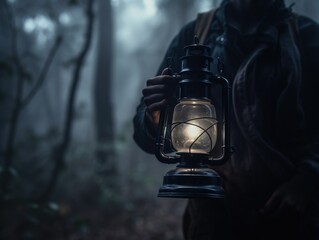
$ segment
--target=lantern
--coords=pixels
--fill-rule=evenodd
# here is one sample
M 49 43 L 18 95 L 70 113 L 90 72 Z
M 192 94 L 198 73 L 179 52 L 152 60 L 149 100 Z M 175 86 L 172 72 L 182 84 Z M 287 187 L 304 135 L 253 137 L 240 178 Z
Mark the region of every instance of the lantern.
M 203 45 L 199 45 L 195 36 L 195 44 L 184 47 L 185 56 L 181 58 L 181 71 L 178 75 L 178 98 L 175 103 L 170 103 L 167 108 L 161 111 L 159 126 L 159 130 L 156 145 L 156 156 L 159 161 L 170 164 L 178 164 L 175 169 L 168 172 L 164 177 L 163 184 L 159 191 L 158 197 L 189 198 L 201 198 L 205 197 L 214 198 L 222 198 L 225 194 L 221 184 L 221 179 L 217 172 L 210 167 L 220 165 L 225 163 L 231 154 L 230 140 L 229 117 L 229 101 L 230 87 L 227 79 L 221 76 L 222 70 L 221 63 L 218 62 L 219 74 L 214 76 L 210 70 L 211 56 L 211 49 Z M 219 93 L 220 99 L 215 99 L 219 107 L 217 112 L 212 99 L 212 93 L 214 89 Z

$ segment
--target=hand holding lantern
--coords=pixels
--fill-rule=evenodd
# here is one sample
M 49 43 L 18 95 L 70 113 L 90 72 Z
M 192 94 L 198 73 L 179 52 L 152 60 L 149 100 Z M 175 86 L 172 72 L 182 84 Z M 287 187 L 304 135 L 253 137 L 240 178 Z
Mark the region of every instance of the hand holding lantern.
M 228 159 L 230 154 L 229 113 L 229 92 L 230 88 L 227 79 L 220 76 L 213 76 L 210 70 L 211 54 L 210 48 L 206 46 L 197 44 L 195 39 L 195 44 L 185 47 L 186 55 L 181 58 L 182 62 L 182 69 L 178 76 L 179 84 L 179 95 L 178 100 L 174 107 L 169 105 L 162 113 L 160 120 L 156 154 L 157 159 L 164 163 L 179 163 L 175 170 L 168 172 L 164 177 L 163 185 L 159 191 L 159 197 L 178 197 L 183 198 L 206 197 L 219 198 L 224 197 L 224 191 L 221 185 L 220 177 L 215 171 L 208 167 L 208 165 L 219 165 L 224 163 Z M 213 105 L 211 97 L 212 87 L 221 86 L 222 92 L 222 109 L 219 122 Z M 220 154 L 216 157 L 212 152 L 219 152 Z

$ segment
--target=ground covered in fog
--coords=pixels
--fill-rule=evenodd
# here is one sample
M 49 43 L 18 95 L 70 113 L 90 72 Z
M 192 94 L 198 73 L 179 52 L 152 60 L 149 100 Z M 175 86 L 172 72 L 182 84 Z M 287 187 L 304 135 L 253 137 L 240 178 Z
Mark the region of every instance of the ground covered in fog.
M 93 207 L 87 209 L 78 214 L 74 214 L 68 221 L 67 227 L 68 239 L 98 240 L 102 239 L 119 240 L 127 239 L 128 240 L 136 240 L 145 239 L 160 240 L 164 239 L 171 240 L 175 240 L 182 239 L 182 215 L 184 204 L 179 205 L 180 201 L 162 200 L 160 201 L 144 201 L 138 202 L 127 208 L 115 209 L 107 214 L 107 213 Z
M 119 206 L 112 205 L 103 207 L 97 206 L 87 206 L 86 208 L 76 209 L 66 203 L 60 205 L 59 216 L 49 223 L 47 221 L 43 222 L 34 222 L 32 228 L 29 224 L 25 229 L 22 225 L 14 227 L 17 232 L 12 236 L 7 239 L 32 239 L 59 240 L 63 239 L 74 240 L 141 240 L 145 239 L 158 240 L 177 240 L 182 239 L 182 216 L 185 204 L 185 200 L 161 199 L 156 199 L 152 200 L 148 199 L 128 204 L 124 206 Z

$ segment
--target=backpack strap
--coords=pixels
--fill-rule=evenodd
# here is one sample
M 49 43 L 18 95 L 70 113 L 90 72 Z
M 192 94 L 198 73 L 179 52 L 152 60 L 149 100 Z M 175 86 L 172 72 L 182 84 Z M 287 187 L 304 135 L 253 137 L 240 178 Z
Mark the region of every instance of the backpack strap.
M 209 30 L 210 24 L 213 18 L 215 11 L 215 9 L 213 9 L 207 12 L 201 13 L 200 12 L 197 16 L 196 22 L 195 29 L 194 33 L 198 36 L 199 42 L 199 44 L 204 44 Z

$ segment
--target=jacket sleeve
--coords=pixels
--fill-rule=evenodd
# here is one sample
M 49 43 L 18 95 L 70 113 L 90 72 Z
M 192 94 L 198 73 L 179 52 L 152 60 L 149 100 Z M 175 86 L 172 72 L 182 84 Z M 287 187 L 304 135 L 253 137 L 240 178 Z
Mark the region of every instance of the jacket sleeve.
M 136 110 L 136 113 L 133 119 L 133 123 L 134 129 L 133 138 L 139 147 L 148 153 L 154 153 L 155 151 L 155 146 L 156 136 L 154 127 L 149 123 L 145 115 L 146 111 L 146 107 L 144 103 L 142 97 L 141 101 Z
M 137 107 L 136 113 L 133 119 L 133 123 L 134 129 L 133 138 L 139 147 L 148 153 L 154 153 L 155 151 L 156 131 L 146 116 L 146 107 L 142 98 L 139 105 Z M 183 53 L 183 49 L 185 45 L 191 44 L 192 39 L 195 25 L 195 21 L 188 24 L 182 28 L 178 35 L 173 39 L 170 45 L 158 70 L 156 75 L 160 75 L 164 68 L 168 67 L 168 63 L 167 59 L 170 58 L 172 59 L 170 64 L 174 72 L 180 72 L 179 59 Z

